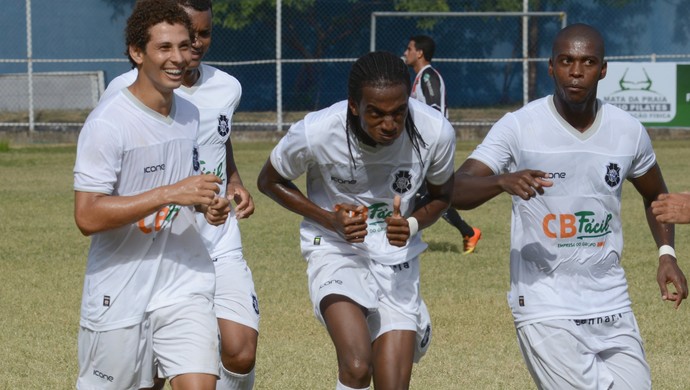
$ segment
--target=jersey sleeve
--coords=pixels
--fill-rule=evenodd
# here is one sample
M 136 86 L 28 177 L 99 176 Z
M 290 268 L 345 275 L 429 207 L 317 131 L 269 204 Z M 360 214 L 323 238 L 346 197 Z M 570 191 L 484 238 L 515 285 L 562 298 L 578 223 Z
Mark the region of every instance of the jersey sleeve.
M 636 154 L 633 160 L 629 175 L 629 178 L 636 178 L 643 175 L 653 167 L 656 162 L 656 157 L 652 145 L 651 140 L 645 128 L 640 123 L 640 134 Z
M 476 160 L 484 164 L 492 170 L 494 174 L 498 174 L 508 172 L 510 164 L 515 162 L 514 157 L 518 148 L 518 139 L 517 135 L 518 127 L 517 121 L 511 112 L 495 123 L 479 146 L 472 152 L 468 158 Z
M 312 159 L 310 150 L 306 135 L 306 127 L 303 120 L 293 125 L 272 151 L 270 157 L 271 164 L 282 177 L 288 180 L 293 180 L 306 172 Z
M 228 76 L 228 80 L 226 88 L 228 99 L 225 105 L 222 110 L 222 114 L 225 114 L 229 119 L 233 116 L 239 104 L 241 99 L 242 89 L 240 82 L 234 77 Z
M 430 183 L 436 185 L 440 185 L 446 182 L 450 176 L 454 174 L 454 159 L 456 139 L 455 138 L 455 131 L 452 125 L 448 121 L 444 119 L 441 133 L 439 137 L 435 155 L 431 158 L 431 165 L 427 171 L 426 180 Z
M 74 170 L 74 191 L 91 192 L 109 194 L 113 193 L 121 167 L 123 151 L 118 133 L 108 122 L 97 120 L 86 122 L 79 135 L 76 159 Z
M 443 107 L 442 92 L 443 94 L 441 81 L 439 75 L 431 69 L 426 69 L 421 78 L 421 87 L 426 103 L 435 109 L 445 114 L 445 107 Z

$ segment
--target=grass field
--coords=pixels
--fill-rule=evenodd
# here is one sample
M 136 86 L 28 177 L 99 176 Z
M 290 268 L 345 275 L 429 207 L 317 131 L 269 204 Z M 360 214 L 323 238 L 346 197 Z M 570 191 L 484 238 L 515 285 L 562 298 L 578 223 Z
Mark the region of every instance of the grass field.
M 83 276 L 89 239 L 80 235 L 73 221 L 72 169 L 75 155 L 75 146 L 39 147 L 32 146 L 0 152 L 0 355 L 0 389 L 73 389 L 77 371 L 76 341 Z M 422 290 L 434 323 L 434 336 L 427 356 L 413 370 L 412 389 L 534 389 L 516 344 L 512 319 L 505 298 L 508 287 L 509 199 L 504 194 L 478 209 L 461 213 L 470 223 L 481 228 L 484 234 L 474 255 L 460 255 L 461 241 L 457 232 L 443 220 L 423 232 L 430 247 L 422 256 Z M 252 191 L 257 209 L 253 217 L 241 222 L 245 255 L 252 268 L 259 297 L 262 318 L 258 355 L 256 389 L 334 389 L 336 376 L 335 355 L 328 336 L 312 314 L 306 285 L 305 264 L 298 250 L 298 218 L 256 191 L 255 179 L 273 144 L 262 142 L 236 142 L 235 156 L 246 185 Z M 622 259 L 630 284 L 630 291 L 650 362 L 655 389 L 689 389 L 690 377 L 686 356 L 690 347 L 690 302 L 684 303 L 678 311 L 661 301 L 656 281 L 656 249 L 645 222 L 641 200 L 630 184 L 625 185 L 623 215 L 626 244 Z M 672 191 L 690 190 L 688 153 L 690 140 L 654 142 L 667 184 Z M 676 249 L 685 272 L 690 277 L 690 226 L 677 227 Z M 466 157 L 475 144 L 458 143 L 457 164 Z

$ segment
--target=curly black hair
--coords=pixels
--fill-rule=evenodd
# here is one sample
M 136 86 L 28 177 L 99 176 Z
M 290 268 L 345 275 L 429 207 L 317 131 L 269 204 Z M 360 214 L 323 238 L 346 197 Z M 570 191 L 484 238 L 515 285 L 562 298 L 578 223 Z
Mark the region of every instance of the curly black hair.
M 125 31 L 125 53 L 133 67 L 136 67 L 136 63 L 129 54 L 129 47 L 134 47 L 139 49 L 145 51 L 147 43 L 150 41 L 150 28 L 160 23 L 177 24 L 181 24 L 185 26 L 189 32 L 190 40 L 193 40 L 193 28 L 188 14 L 178 5 L 178 1 L 174 0 L 138 0 L 135 5 L 131 15 L 128 19 Z

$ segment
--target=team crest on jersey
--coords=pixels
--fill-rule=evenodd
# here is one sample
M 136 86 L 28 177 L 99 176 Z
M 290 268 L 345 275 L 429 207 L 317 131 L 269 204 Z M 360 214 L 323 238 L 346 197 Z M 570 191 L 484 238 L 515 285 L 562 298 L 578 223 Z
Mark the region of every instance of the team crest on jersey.
M 393 190 L 398 193 L 402 194 L 408 191 L 413 187 L 411 181 L 412 177 L 409 171 L 405 170 L 400 170 L 395 175 L 395 179 L 392 185 Z
M 195 172 L 198 171 L 199 171 L 200 167 L 199 157 L 198 148 L 195 146 L 193 149 L 193 168 Z
M 219 134 L 224 137 L 228 134 L 229 130 L 229 121 L 227 116 L 222 114 L 221 114 L 218 119 L 218 127 L 217 129 Z
M 619 184 L 621 180 L 620 177 L 620 170 L 619 166 L 615 163 L 610 163 L 607 167 L 607 171 L 605 175 L 605 181 L 610 187 L 614 187 Z

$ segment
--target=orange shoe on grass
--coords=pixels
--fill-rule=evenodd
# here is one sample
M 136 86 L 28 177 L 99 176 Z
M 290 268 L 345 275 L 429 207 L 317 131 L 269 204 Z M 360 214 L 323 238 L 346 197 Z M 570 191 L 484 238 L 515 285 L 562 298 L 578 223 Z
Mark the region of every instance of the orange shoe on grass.
M 478 242 L 481 237 L 481 231 L 477 228 L 473 226 L 474 235 L 470 237 L 464 235 L 463 240 L 464 250 L 463 254 L 469 254 L 474 252 L 476 248 Z

